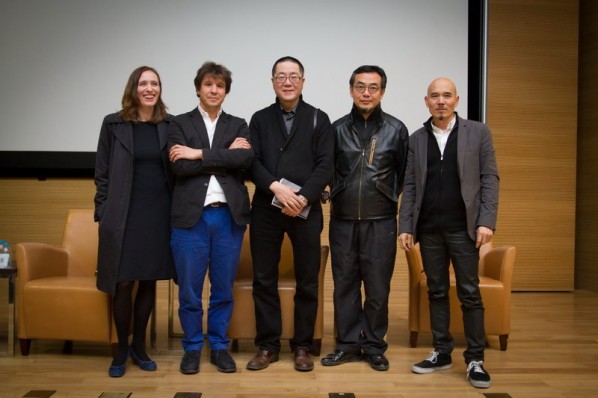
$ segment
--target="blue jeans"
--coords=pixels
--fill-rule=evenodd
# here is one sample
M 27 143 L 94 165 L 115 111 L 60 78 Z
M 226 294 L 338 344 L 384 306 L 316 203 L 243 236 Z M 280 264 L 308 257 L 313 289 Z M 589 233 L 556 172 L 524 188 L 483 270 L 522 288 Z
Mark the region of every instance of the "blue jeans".
M 478 272 L 479 252 L 466 230 L 454 232 L 437 231 L 433 232 L 419 232 L 419 241 L 424 269 L 427 279 L 431 326 L 433 335 L 433 343 L 435 350 L 441 353 L 450 354 L 454 347 L 453 339 L 449 331 L 450 317 L 449 293 L 450 283 L 449 266 L 451 261 L 455 272 L 457 295 L 461 304 L 465 337 L 467 342 L 467 348 L 463 354 L 466 362 L 484 360 L 484 349 L 486 345 L 484 323 L 484 309 L 480 292 Z
M 179 317 L 184 334 L 182 345 L 185 351 L 202 350 L 204 337 L 203 338 L 202 320 L 203 316 L 202 295 L 205 276 L 209 269 L 209 280 L 211 285 L 208 312 L 208 339 L 212 350 L 227 349 L 231 341 L 227 335 L 233 308 L 233 298 L 232 287 L 237 271 L 241 247 L 246 226 L 235 224 L 228 207 L 215 208 L 208 206 L 203 211 L 200 219 L 192 228 L 172 228 L 171 243 L 179 289 Z

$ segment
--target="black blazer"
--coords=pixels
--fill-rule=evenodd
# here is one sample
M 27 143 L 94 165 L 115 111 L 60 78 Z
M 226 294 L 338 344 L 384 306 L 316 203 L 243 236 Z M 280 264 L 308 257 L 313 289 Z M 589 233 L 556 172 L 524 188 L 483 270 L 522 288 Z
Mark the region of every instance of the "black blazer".
M 171 226 L 181 228 L 188 228 L 194 226 L 201 217 L 210 177 L 214 175 L 223 189 L 229 208 L 236 223 L 240 225 L 248 224 L 250 220 L 250 210 L 248 190 L 244 183 L 245 170 L 251 166 L 253 155 L 253 149 L 228 149 L 237 136 L 249 139 L 249 130 L 245 120 L 222 112 L 216 126 L 213 142 L 211 148 L 205 124 L 199 110 L 196 108 L 189 112 L 176 116 L 168 128 L 168 149 L 177 144 L 203 150 L 203 160 L 179 160 L 171 164 L 172 171 L 176 175 L 176 179 L 171 216 Z
M 269 188 L 272 182 L 285 178 L 301 186 L 299 193 L 306 197 L 313 210 L 321 209 L 320 198 L 322 192 L 331 180 L 333 172 L 333 132 L 328 115 L 321 110 L 317 110 L 314 127 L 314 113 L 317 109 L 302 100 L 298 103 L 290 134 L 287 134 L 282 112 L 278 100 L 273 104 L 255 113 L 252 117 L 250 124 L 251 140 L 255 155 L 251 170 L 252 179 L 256 186 L 256 190 L 253 199 L 253 206 L 270 207 L 273 195 Z

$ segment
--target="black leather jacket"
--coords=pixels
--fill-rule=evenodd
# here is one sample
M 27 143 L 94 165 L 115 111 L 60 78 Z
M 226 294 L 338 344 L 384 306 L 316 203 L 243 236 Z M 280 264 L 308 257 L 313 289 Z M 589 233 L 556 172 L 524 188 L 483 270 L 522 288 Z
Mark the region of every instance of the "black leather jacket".
M 352 112 L 333 123 L 335 147 L 335 171 L 332 184 L 331 201 L 331 217 L 348 220 L 374 220 L 397 216 L 398 199 L 402 190 L 407 157 L 409 135 L 406 126 L 398 119 L 381 111 L 378 118 L 373 121 L 378 124 L 366 141 L 362 141 L 354 125 L 356 116 Z

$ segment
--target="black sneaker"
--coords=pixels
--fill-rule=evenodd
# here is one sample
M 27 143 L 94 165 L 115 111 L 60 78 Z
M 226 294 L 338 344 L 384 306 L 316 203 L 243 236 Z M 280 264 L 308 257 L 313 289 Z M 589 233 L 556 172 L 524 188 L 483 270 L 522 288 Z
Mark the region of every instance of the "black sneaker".
M 199 349 L 185 352 L 180 364 L 180 369 L 181 373 L 186 374 L 195 374 L 199 372 L 200 353 Z
M 481 388 L 488 388 L 491 384 L 491 380 L 490 376 L 483 367 L 483 361 L 471 361 L 467 367 L 467 378 L 474 387 Z
M 431 373 L 442 370 L 448 369 L 452 367 L 452 360 L 450 355 L 437 352 L 438 351 L 433 351 L 425 360 L 415 364 L 412 367 L 412 372 L 420 374 L 426 374 Z
M 225 373 L 232 373 L 236 371 L 236 364 L 229 351 L 225 349 L 215 350 L 211 352 L 210 358 L 210 362 L 216 366 L 218 371 Z
M 364 354 L 364 358 L 370 365 L 372 369 L 379 371 L 387 371 L 389 368 L 389 362 L 386 357 L 382 354 Z

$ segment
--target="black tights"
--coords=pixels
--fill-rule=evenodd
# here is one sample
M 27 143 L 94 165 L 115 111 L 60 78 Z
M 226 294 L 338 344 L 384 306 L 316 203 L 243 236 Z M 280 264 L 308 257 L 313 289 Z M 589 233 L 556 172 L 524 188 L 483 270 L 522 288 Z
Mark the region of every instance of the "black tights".
M 118 349 L 113 359 L 113 364 L 123 364 L 126 360 L 129 347 L 128 338 L 131 322 L 133 318 L 133 335 L 131 346 L 138 357 L 142 360 L 149 360 L 145 347 L 146 333 L 148 321 L 155 302 L 156 288 L 156 281 L 151 280 L 149 281 L 138 281 L 138 286 L 136 296 L 133 304 L 133 289 L 135 285 L 135 281 L 125 282 L 119 282 L 116 288 L 116 292 L 113 298 L 113 314 L 118 340 Z

